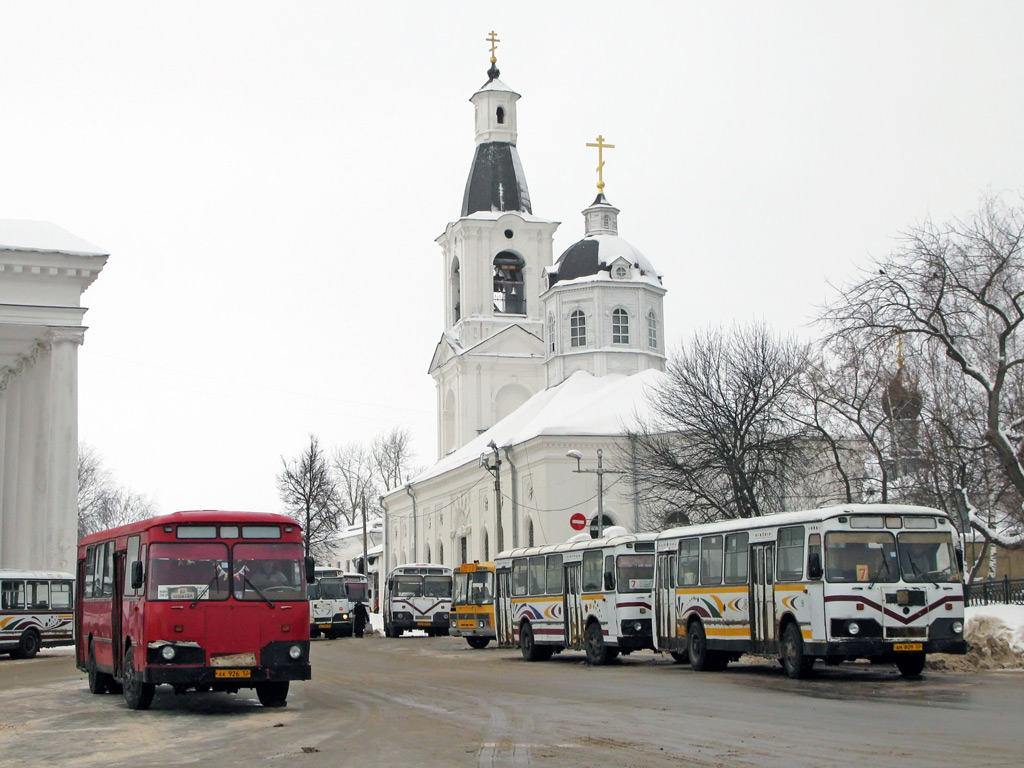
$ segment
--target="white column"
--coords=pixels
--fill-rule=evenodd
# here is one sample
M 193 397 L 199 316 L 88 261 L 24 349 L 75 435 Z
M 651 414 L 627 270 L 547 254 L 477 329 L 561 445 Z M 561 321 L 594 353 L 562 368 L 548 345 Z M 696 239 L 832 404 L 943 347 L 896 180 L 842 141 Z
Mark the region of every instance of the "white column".
M 8 381 L 7 389 L 6 418 L 4 424 L 4 442 L 5 446 L 4 465 L 4 480 L 0 502 L 0 567 L 15 568 L 16 548 L 16 535 L 15 525 L 17 505 L 17 489 L 20 476 L 19 469 L 19 458 L 21 454 L 21 409 L 23 386 L 23 379 L 20 372 L 16 372 Z
M 76 557 L 77 536 L 78 452 L 78 348 L 84 339 L 84 329 L 67 328 L 53 331 L 50 336 L 51 347 L 48 394 L 49 430 L 47 468 L 49 474 L 47 487 L 45 536 L 42 563 L 47 567 L 74 573 Z
M 49 374 L 51 358 L 49 345 L 39 345 L 34 365 L 28 371 L 26 398 L 30 406 L 24 417 L 29 420 L 22 425 L 23 435 L 28 425 L 31 445 L 26 444 L 26 453 L 30 455 L 27 462 L 25 480 L 19 487 L 19 504 L 17 523 L 19 546 L 23 562 L 20 567 L 51 569 L 55 567 L 45 562 L 45 542 L 49 513 L 47 507 L 49 476 L 48 460 L 49 456 Z
M 10 374 L 0 375 L 0 566 L 2 566 L 3 560 L 3 505 L 5 466 L 6 445 L 8 437 L 6 426 L 7 396 L 7 386 L 10 379 Z

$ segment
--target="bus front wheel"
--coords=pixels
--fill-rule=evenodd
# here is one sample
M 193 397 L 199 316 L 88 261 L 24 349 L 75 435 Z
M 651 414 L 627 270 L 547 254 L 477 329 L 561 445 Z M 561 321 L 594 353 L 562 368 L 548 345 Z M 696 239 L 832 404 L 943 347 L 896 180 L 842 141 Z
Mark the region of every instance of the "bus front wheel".
M 551 646 L 537 646 L 532 628 L 529 622 L 524 622 L 520 632 L 520 647 L 524 659 L 528 661 L 542 661 L 550 659 L 552 652 Z
M 913 653 L 902 653 L 896 657 L 895 663 L 902 676 L 906 678 L 915 678 L 919 677 L 925 665 L 926 655 L 924 652 L 915 652 Z
M 604 641 L 603 632 L 599 622 L 593 621 L 586 627 L 584 641 L 587 663 L 593 666 L 605 665 L 614 659 L 617 655 L 617 650 L 608 646 Z
M 722 671 L 728 663 L 728 658 L 724 653 L 713 651 L 708 648 L 705 628 L 701 621 L 693 621 L 688 630 L 688 648 L 687 652 L 692 669 L 699 672 L 708 671 Z
M 134 648 L 129 647 L 124 656 L 123 677 L 123 693 L 126 704 L 132 710 L 145 710 L 150 707 L 155 693 L 155 684 L 142 682 L 134 665 Z
M 484 649 L 490 642 L 490 637 L 483 637 L 467 636 L 466 640 L 470 647 L 474 649 Z
M 802 634 L 797 622 L 790 622 L 786 627 L 783 633 L 781 650 L 782 652 L 781 661 L 786 674 L 793 679 L 801 679 L 808 675 L 813 665 L 814 657 L 806 657 L 804 653 Z
M 111 692 L 113 688 L 113 679 L 110 674 L 99 671 L 96 664 L 94 653 L 90 644 L 87 664 L 88 686 L 91 693 L 96 694 L 105 694 Z
M 279 681 L 260 683 L 256 685 L 256 691 L 258 699 L 263 706 L 269 708 L 286 706 L 286 701 L 289 690 L 289 681 Z

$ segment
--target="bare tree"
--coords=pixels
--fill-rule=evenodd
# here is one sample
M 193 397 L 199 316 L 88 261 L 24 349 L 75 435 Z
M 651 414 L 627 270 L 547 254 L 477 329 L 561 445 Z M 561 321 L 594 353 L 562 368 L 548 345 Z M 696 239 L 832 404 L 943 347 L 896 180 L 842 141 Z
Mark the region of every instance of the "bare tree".
M 782 339 L 762 324 L 734 328 L 729 334 L 718 328 L 700 332 L 669 361 L 665 382 L 648 393 L 652 417 L 629 435 L 635 454 L 635 483 L 646 510 L 661 510 L 662 524 L 696 523 L 714 519 L 755 517 L 782 509 L 787 482 L 795 476 L 801 429 L 786 416 L 803 361 L 803 348 L 792 339 Z
M 84 442 L 79 444 L 78 459 L 78 532 L 79 538 L 89 534 L 150 517 L 156 513 L 155 505 L 150 499 L 118 485 L 113 473 L 104 466 L 101 456 L 92 446 Z
M 309 444 L 296 459 L 290 461 L 282 457 L 282 470 L 277 478 L 280 496 L 287 510 L 304 525 L 306 555 L 320 558 L 329 554 L 329 539 L 337 531 L 340 506 L 337 486 L 328 461 L 321 449 L 317 437 L 310 435 Z
M 395 427 L 389 432 L 379 434 L 373 440 L 371 447 L 372 460 L 383 491 L 387 493 L 404 484 L 410 476 L 412 456 L 410 430 L 402 427 Z
M 956 490 L 974 528 L 1007 548 L 1024 548 L 1024 516 L 1018 500 L 1024 496 L 1024 417 L 1019 391 L 1024 358 L 1024 343 L 1019 332 L 1024 314 L 1024 210 L 990 197 L 972 217 L 938 226 L 928 222 L 908 231 L 890 257 L 877 262 L 823 314 L 831 338 L 844 337 L 867 347 L 899 332 L 943 362 L 941 373 L 954 376 L 957 384 L 944 383 L 951 397 L 941 402 L 948 434 L 962 460 L 961 483 Z M 985 506 L 992 501 L 969 480 L 982 474 L 969 468 L 984 457 L 993 460 L 1006 483 L 1015 490 L 1013 506 L 997 510 L 975 508 L 976 497 Z
M 337 479 L 340 502 L 339 510 L 348 525 L 355 524 L 362 516 L 363 505 L 366 504 L 368 510 L 377 510 L 379 493 L 375 476 L 377 468 L 372 453 L 360 443 L 351 442 L 334 450 L 332 463 Z

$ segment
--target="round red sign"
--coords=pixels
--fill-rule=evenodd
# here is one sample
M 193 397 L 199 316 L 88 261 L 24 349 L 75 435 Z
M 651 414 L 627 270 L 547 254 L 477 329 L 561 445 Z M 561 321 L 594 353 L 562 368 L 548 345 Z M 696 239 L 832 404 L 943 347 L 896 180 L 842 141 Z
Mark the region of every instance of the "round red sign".
M 570 519 L 570 525 L 575 530 L 583 530 L 586 526 L 586 518 L 584 514 L 580 513 L 574 513 Z

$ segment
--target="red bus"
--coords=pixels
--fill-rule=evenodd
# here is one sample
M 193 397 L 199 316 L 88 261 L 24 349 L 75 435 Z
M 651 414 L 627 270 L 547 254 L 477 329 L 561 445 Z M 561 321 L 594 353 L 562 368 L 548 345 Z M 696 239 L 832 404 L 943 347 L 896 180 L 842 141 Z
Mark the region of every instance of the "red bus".
M 148 709 L 158 684 L 172 685 L 175 693 L 217 691 L 234 693 L 243 688 L 254 688 L 263 707 L 285 706 L 291 680 L 310 680 L 309 641 L 309 608 L 306 585 L 313 572 L 313 560 L 304 556 L 302 528 L 292 519 L 280 514 L 209 511 L 190 511 L 159 516 L 87 536 L 78 543 L 76 593 L 76 666 L 88 674 L 89 690 L 96 694 L 122 692 L 130 709 Z

